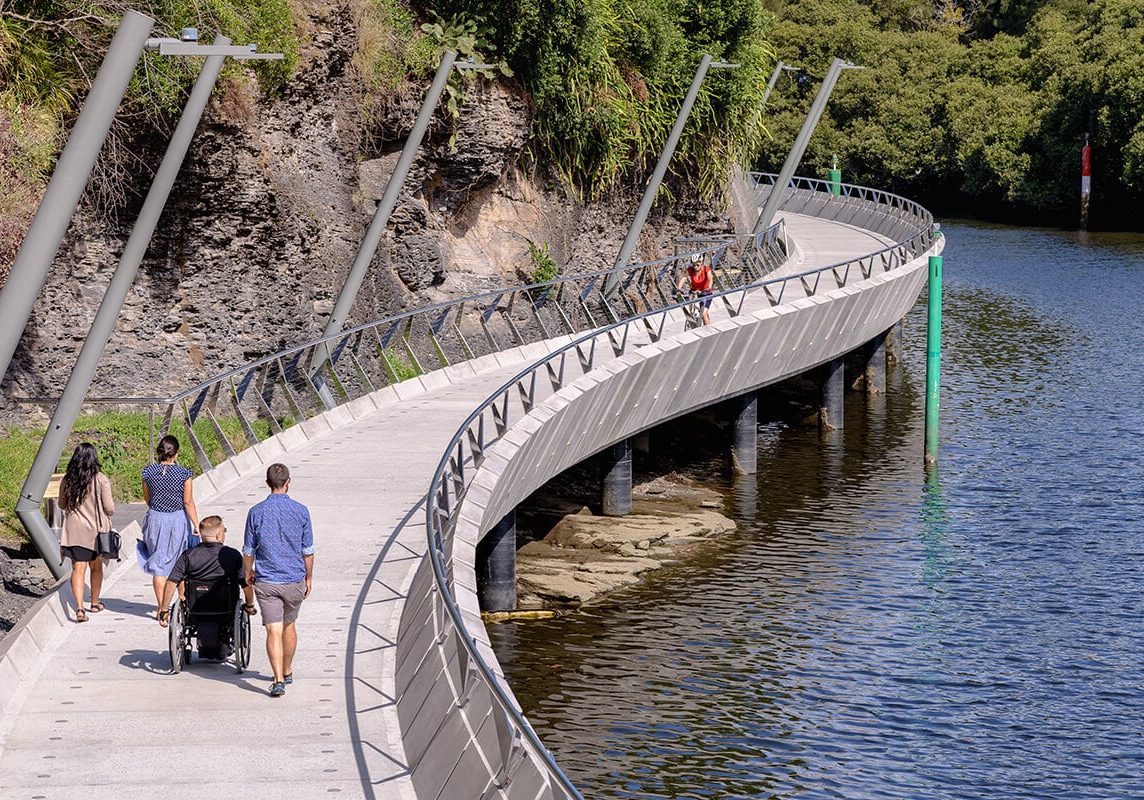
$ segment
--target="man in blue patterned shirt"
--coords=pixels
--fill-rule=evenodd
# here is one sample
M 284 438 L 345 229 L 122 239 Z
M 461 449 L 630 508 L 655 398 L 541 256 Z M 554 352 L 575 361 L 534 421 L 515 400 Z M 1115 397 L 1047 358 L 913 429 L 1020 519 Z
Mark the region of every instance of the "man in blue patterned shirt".
M 312 525 L 308 509 L 288 496 L 291 475 L 285 465 L 276 463 L 267 468 L 266 482 L 272 492 L 265 500 L 253 506 L 247 516 L 243 549 L 245 578 L 249 586 L 252 581 L 266 631 L 266 647 L 274 678 L 269 694 L 274 697 L 284 696 L 286 685 L 293 682 L 292 661 L 297 645 L 296 621 L 302 602 L 311 590 L 314 556 Z

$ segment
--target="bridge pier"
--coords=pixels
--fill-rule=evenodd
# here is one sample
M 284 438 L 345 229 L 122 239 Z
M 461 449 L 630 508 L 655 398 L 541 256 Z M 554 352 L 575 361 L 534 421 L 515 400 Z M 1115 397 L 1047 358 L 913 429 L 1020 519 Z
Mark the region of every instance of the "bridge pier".
M 843 425 L 844 399 L 845 384 L 844 377 L 844 359 L 840 357 L 827 362 L 820 367 L 819 378 L 821 390 L 819 412 L 819 425 L 822 432 L 841 429 Z
M 757 410 L 758 406 L 757 393 L 752 391 L 729 400 L 727 404 L 730 409 L 732 437 L 731 447 L 732 467 L 735 474 L 742 475 L 754 475 L 757 471 L 757 438 Z
M 886 361 L 888 367 L 894 367 L 900 364 L 902 360 L 903 346 L 904 321 L 900 320 L 892 326 L 886 334 L 886 341 L 885 345 Z
M 630 513 L 632 508 L 632 443 L 630 439 L 625 439 L 604 450 L 600 456 L 603 467 L 602 486 L 602 513 L 606 516 L 624 516 Z
M 500 611 L 516 610 L 516 522 L 515 509 L 502 518 L 477 544 L 475 569 L 477 580 L 477 592 L 480 609 L 487 612 Z
M 886 390 L 887 352 L 886 347 L 887 333 L 878 334 L 870 343 L 867 354 L 867 359 L 865 367 L 865 389 L 867 396 L 884 395 Z
M 646 455 L 651 453 L 651 445 L 650 432 L 644 431 L 635 435 L 631 438 L 633 450 Z

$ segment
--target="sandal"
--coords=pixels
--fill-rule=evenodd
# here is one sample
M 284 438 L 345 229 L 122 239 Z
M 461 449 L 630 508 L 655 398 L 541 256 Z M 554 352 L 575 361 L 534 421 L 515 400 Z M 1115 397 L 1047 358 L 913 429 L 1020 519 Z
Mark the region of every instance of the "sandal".
M 87 614 L 83 608 L 77 608 L 75 611 L 75 623 L 83 623 L 88 621 Z
M 158 619 L 160 626 L 165 628 L 168 627 L 168 622 L 170 613 L 168 609 L 163 609 L 158 612 Z
M 101 601 L 96 601 L 91 604 L 89 608 L 90 612 L 97 613 L 103 611 L 105 608 L 105 604 Z

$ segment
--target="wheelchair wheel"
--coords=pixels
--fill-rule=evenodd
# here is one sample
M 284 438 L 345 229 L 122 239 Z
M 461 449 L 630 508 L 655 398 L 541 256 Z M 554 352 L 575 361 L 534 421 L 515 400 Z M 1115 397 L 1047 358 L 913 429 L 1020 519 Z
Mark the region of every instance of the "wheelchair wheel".
M 249 664 L 250 656 L 251 628 L 250 617 L 243 608 L 241 600 L 235 609 L 233 633 L 235 666 L 239 673 L 243 673 Z
M 171 606 L 168 620 L 169 642 L 169 653 L 172 675 L 181 672 L 186 662 L 187 651 L 185 614 L 182 602 L 176 599 Z

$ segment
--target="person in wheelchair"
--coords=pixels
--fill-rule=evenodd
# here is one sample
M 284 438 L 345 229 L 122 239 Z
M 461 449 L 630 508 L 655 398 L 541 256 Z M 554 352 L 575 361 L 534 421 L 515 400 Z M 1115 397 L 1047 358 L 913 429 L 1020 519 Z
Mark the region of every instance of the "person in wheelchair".
M 197 635 L 199 657 L 210 659 L 224 659 L 233 652 L 234 639 L 233 620 L 240 589 L 243 596 L 243 609 L 248 616 L 256 614 L 252 587 L 244 579 L 242 552 L 224 545 L 226 529 L 220 516 L 205 517 L 199 524 L 200 544 L 183 552 L 175 562 L 166 585 L 159 620 L 160 626 L 168 626 L 172 598 L 177 587 L 188 625 Z

